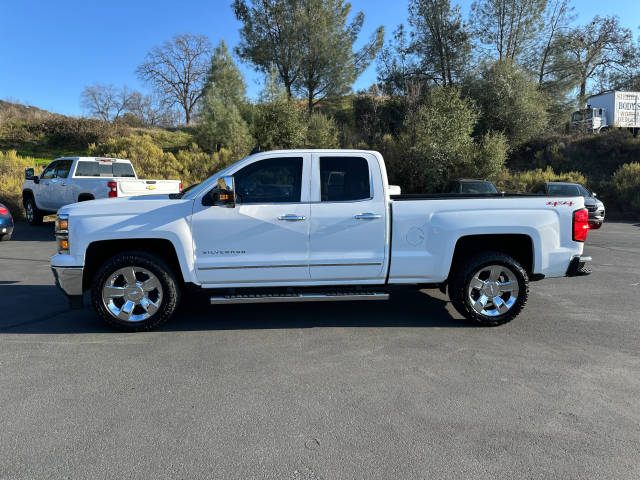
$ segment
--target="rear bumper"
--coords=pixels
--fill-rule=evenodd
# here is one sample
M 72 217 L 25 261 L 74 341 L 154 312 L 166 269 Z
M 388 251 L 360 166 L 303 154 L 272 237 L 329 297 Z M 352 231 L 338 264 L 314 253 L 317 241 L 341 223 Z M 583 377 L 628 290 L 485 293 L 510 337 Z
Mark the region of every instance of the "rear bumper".
M 566 276 L 571 277 L 588 275 L 592 273 L 590 266 L 589 266 L 592 259 L 590 256 L 580 255 L 572 258 L 566 273 Z
M 60 267 L 52 266 L 52 271 L 57 285 L 67 296 L 77 296 L 83 294 L 83 267 Z

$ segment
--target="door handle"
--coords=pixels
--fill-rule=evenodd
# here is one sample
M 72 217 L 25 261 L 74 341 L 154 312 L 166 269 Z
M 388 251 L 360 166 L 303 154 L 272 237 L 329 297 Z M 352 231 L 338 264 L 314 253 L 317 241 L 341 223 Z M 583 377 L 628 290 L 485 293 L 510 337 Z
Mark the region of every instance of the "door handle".
M 381 218 L 381 215 L 372 213 L 363 213 L 355 215 L 355 219 L 366 220 L 370 220 L 377 219 Z
M 280 220 L 283 221 L 301 221 L 306 219 L 306 217 L 304 216 L 300 216 L 293 214 L 286 214 L 288 215 L 283 215 L 277 218 Z

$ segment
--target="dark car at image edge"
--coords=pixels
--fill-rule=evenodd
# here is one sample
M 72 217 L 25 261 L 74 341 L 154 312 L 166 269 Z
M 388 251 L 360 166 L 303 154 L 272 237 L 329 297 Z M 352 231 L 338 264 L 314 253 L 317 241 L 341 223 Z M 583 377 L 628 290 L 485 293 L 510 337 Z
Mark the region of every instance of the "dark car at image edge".
M 584 197 L 585 208 L 588 210 L 589 218 L 589 226 L 593 229 L 599 229 L 605 221 L 605 207 L 602 201 L 597 198 L 595 193 L 591 192 L 582 185 L 578 183 L 564 182 L 547 182 L 535 185 L 531 190 L 531 193 L 543 195 L 562 196 L 580 196 Z
M 13 232 L 14 226 L 14 222 L 10 212 L 6 206 L 0 203 L 0 241 L 6 241 L 10 240 Z

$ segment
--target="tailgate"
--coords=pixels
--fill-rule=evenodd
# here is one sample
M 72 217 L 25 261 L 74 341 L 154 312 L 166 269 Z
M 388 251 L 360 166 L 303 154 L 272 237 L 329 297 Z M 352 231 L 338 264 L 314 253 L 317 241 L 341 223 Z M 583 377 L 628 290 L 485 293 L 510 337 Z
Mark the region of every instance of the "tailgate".
M 164 194 L 179 193 L 181 182 L 178 180 L 120 180 L 118 183 L 118 196 L 130 196 L 151 195 Z

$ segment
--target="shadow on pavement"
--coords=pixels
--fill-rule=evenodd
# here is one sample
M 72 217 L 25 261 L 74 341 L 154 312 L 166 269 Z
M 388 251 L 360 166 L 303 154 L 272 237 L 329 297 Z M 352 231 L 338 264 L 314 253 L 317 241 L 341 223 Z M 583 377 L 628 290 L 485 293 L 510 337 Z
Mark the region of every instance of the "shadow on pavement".
M 48 241 L 52 242 L 55 241 L 55 232 L 54 234 L 55 221 L 49 221 L 45 220 L 42 225 L 36 226 L 32 226 L 24 222 L 15 222 L 14 232 L 11 241 L 11 242 L 22 241 Z
M 157 331 L 163 332 L 178 331 L 264 329 L 288 329 L 334 327 L 408 327 L 475 328 L 474 324 L 452 317 L 446 308 L 448 302 L 419 291 L 400 291 L 394 293 L 390 301 L 262 304 L 258 305 L 232 305 L 212 306 L 208 304 L 207 297 L 201 294 L 190 294 L 185 297 L 174 318 Z M 103 324 L 89 307 L 79 310 L 68 310 L 65 299 L 55 286 L 6 285 L 0 285 L 0 298 L 25 298 L 26 294 L 41 301 L 14 308 L 0 320 L 0 333 L 8 334 L 97 333 L 112 333 L 116 332 Z M 48 305 L 50 312 L 38 313 L 38 306 L 48 298 L 55 299 L 55 305 Z M 85 306 L 89 301 L 85 296 Z

